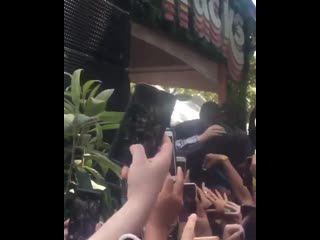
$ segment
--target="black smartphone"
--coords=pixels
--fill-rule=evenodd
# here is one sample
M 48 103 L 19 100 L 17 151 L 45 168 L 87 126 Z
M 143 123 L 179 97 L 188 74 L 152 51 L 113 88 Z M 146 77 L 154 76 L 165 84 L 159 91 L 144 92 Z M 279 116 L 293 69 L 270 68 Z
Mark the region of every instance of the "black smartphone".
M 196 184 L 194 183 L 186 183 L 184 184 L 183 193 L 183 206 L 181 211 L 179 215 L 179 222 L 187 222 L 188 218 L 192 213 L 196 213 L 196 207 L 197 209 L 196 203 L 197 193 L 196 188 Z
M 121 162 L 129 166 L 131 163 L 132 157 L 128 148 L 133 144 L 143 144 L 147 157 L 151 158 L 157 153 L 158 149 L 161 144 L 165 130 L 170 126 L 171 116 L 175 105 L 176 99 L 174 95 L 145 84 L 136 85 L 134 93 L 131 99 L 114 141 L 113 141 L 109 155 L 111 159 Z
M 100 191 L 77 189 L 76 193 L 74 197 L 71 202 L 70 217 L 68 240 L 85 240 L 89 238 L 95 231 L 96 225 L 99 221 L 102 208 L 103 195 L 102 191 Z
M 177 156 L 179 157 L 176 157 L 176 165 L 177 169 L 178 167 L 182 167 L 181 168 L 185 176 L 187 170 L 186 167 L 186 158 L 181 156 Z
M 175 140 L 175 133 L 173 129 L 169 128 L 167 128 L 165 132 L 165 133 L 170 139 L 173 145 L 172 152 L 171 164 L 170 167 L 169 172 L 171 175 L 172 176 L 176 176 L 177 167 L 176 164 L 176 157 Z

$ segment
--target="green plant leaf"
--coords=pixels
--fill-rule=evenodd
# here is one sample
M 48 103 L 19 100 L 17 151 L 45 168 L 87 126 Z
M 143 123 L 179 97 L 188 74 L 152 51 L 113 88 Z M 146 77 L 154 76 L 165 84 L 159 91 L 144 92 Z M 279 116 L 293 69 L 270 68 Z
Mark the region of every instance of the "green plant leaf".
M 82 98 L 85 99 L 86 99 L 87 95 L 90 91 L 91 86 L 95 83 L 99 83 L 98 88 L 100 85 L 101 81 L 97 80 L 88 80 L 90 81 L 86 81 L 82 88 Z
M 100 84 L 96 86 L 90 93 L 88 97 L 88 99 L 95 96 L 98 89 L 99 89 L 100 85 Z
M 120 124 L 116 123 L 107 123 L 102 125 L 100 122 L 101 128 L 103 130 L 109 130 L 118 129 L 120 126 Z M 94 128 L 89 131 L 87 132 L 90 133 L 96 131 L 96 129 Z
M 84 114 L 77 114 L 76 117 L 76 119 L 75 119 L 77 123 L 78 126 L 83 125 L 86 123 L 87 123 L 93 120 L 91 117 L 87 116 Z
M 80 145 L 84 146 L 85 145 L 86 145 L 90 142 L 91 138 L 91 134 L 81 134 L 80 137 Z
M 87 160 L 86 159 L 84 165 L 88 167 L 92 167 L 92 160 L 90 159 Z
M 74 106 L 71 102 L 66 99 L 64 99 L 64 109 L 68 110 L 67 111 L 67 113 L 74 113 Z
M 102 112 L 97 115 L 96 115 L 99 121 L 102 121 L 108 123 L 119 123 L 122 119 L 124 115 L 124 113 L 122 112 L 110 112 L 104 111 Z
M 98 185 L 106 186 L 105 180 L 103 176 L 96 170 L 90 167 L 84 166 L 84 169 L 88 171 L 94 178 L 96 183 L 100 184 Z
M 103 91 L 98 94 L 95 98 L 99 100 L 101 100 L 107 103 L 108 100 L 113 93 L 114 91 L 114 89 L 107 89 Z
M 100 152 L 95 150 L 88 150 L 86 156 L 85 154 L 85 159 L 91 159 L 96 161 L 101 168 L 105 176 L 109 168 L 110 169 L 119 177 L 120 177 L 120 170 L 121 170 L 119 166 L 110 160 L 107 156 Z
M 82 168 L 75 168 L 77 169 L 76 174 L 78 182 L 78 188 L 89 190 L 92 190 L 93 188 L 91 183 L 91 179 L 89 174 Z
M 79 70 L 75 70 L 72 76 L 71 84 L 71 88 L 72 102 L 73 102 L 75 106 L 75 110 L 78 111 L 79 111 L 80 103 L 80 96 L 81 90 L 80 81 L 80 77 L 82 70 L 83 69 L 77 69 Z
M 96 143 L 97 147 L 101 146 L 102 142 L 103 142 L 103 138 L 102 127 L 101 128 L 100 124 L 97 123 L 96 126 Z
M 89 116 L 94 116 L 104 111 L 105 110 L 106 102 L 101 100 L 98 100 L 92 97 L 90 97 L 87 102 L 84 113 Z
M 72 75 L 70 73 L 66 72 L 64 72 L 64 75 L 71 77 L 69 78 L 72 79 Z
M 69 136 L 72 135 L 72 128 L 75 117 L 75 115 L 73 114 L 64 114 L 64 134 L 65 136 Z
M 120 124 L 115 123 L 113 124 L 106 124 L 101 126 L 102 130 L 109 130 L 118 129 L 120 126 Z

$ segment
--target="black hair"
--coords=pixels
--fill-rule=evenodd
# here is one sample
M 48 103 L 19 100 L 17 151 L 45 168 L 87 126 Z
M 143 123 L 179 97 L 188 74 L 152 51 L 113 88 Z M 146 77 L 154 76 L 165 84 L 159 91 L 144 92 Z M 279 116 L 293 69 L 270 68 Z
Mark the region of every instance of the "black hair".
M 207 122 L 211 124 L 213 124 L 216 119 L 221 117 L 220 116 L 221 110 L 218 104 L 214 102 L 210 101 L 206 102 L 201 106 L 201 108 L 199 116 L 201 120 Z

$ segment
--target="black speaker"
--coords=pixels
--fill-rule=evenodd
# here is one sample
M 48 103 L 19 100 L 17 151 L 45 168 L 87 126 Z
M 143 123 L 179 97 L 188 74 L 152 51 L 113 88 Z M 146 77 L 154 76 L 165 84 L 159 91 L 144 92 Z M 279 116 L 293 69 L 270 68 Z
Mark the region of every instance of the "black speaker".
M 129 65 L 130 22 L 129 12 L 121 8 L 129 9 L 129 1 L 121 1 L 93 0 L 64 0 L 64 70 L 72 73 L 75 69 L 84 67 L 85 63 L 92 61 L 106 61 L 125 68 Z

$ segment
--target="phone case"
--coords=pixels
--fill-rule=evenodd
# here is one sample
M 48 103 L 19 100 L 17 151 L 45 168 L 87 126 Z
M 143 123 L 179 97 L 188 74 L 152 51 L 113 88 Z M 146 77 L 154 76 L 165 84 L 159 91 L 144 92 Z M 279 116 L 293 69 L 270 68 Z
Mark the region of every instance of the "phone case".
M 144 147 L 148 158 L 153 157 L 157 152 L 160 145 L 166 128 L 170 127 L 171 116 L 175 105 L 176 99 L 173 95 L 166 92 L 145 84 L 138 84 L 128 106 L 127 110 L 121 123 L 115 139 L 112 145 L 109 156 L 112 159 L 123 163 L 130 166 L 132 159 L 129 148 L 132 144 L 142 144 Z

